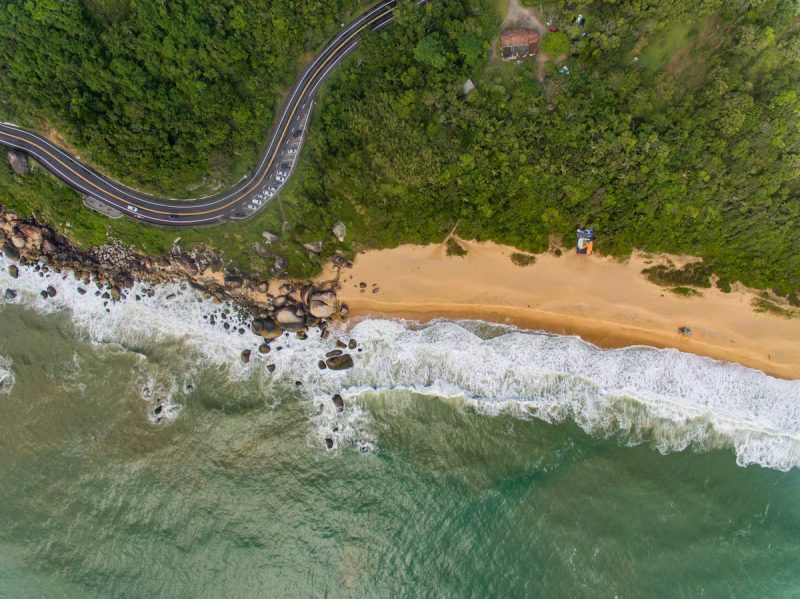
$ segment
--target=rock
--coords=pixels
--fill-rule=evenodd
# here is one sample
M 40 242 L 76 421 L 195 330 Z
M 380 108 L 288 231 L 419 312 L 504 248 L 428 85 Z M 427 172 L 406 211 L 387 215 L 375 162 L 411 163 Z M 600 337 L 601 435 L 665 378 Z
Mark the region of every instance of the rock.
M 268 340 L 272 340 L 278 338 L 283 332 L 282 328 L 271 318 L 267 317 L 267 318 L 253 320 L 252 329 L 254 333 Z
M 346 234 L 346 227 L 343 222 L 339 221 L 333 227 L 332 231 L 334 235 L 338 240 L 340 242 L 344 242 Z
M 267 354 L 269 353 L 271 349 L 269 345 L 265 343 L 262 343 L 258 348 L 259 353 L 263 354 Z
M 18 278 L 19 274 L 19 270 L 17 266 L 13 264 L 10 264 L 8 268 L 9 275 L 14 279 Z
M 241 357 L 242 361 L 246 364 L 249 363 L 251 355 L 251 350 L 247 349 L 246 349 L 241 352 Z
M 174 293 L 170 293 L 164 298 L 167 300 L 171 300 L 175 298 L 176 296 L 176 294 Z
M 78 286 L 77 291 L 80 295 L 85 295 L 87 291 L 83 288 Z
M 340 394 L 335 394 L 332 399 L 337 413 L 342 413 L 344 410 L 344 403 L 343 399 Z
M 269 284 L 266 282 L 260 282 L 256 287 L 256 291 L 259 293 L 265 294 L 267 293 L 269 288 Z
M 318 365 L 319 369 L 323 370 L 327 368 L 326 364 L 324 360 L 319 360 Z
M 46 290 L 47 295 L 52 298 L 56 296 L 57 295 L 57 291 L 56 290 L 53 286 L 48 286 Z
M 351 349 L 351 350 L 356 348 L 357 347 L 357 343 L 355 339 L 350 339 L 348 343 L 348 348 Z
M 323 329 L 320 335 L 320 338 L 324 340 L 325 339 L 327 339 L 330 335 L 330 330 L 328 329 Z
M 339 312 L 339 316 L 343 319 L 347 319 L 347 318 L 349 314 L 349 308 L 346 304 L 342 304 L 340 307 Z
M 20 260 L 20 253 L 13 245 L 7 244 L 3 248 L 3 252 L 6 257 L 13 260 Z
M 19 250 L 25 248 L 27 244 L 25 238 L 16 235 L 11 237 L 11 242 L 13 247 Z
M 8 301 L 14 300 L 17 297 L 18 293 L 15 289 L 7 288 L 4 293 L 4 298 Z
M 325 353 L 326 357 L 331 357 L 341 355 L 344 353 L 341 349 L 335 349 Z
M 326 437 L 325 440 L 325 442 L 327 449 L 332 449 L 334 446 L 334 442 L 332 438 L 328 437 Z
M 323 242 L 318 241 L 316 242 L 303 244 L 303 248 L 309 252 L 314 254 L 318 254 L 322 252 L 323 248 Z
M 308 337 L 307 333 L 305 329 L 302 329 L 296 333 L 296 337 L 300 340 L 306 340 Z
M 343 355 L 331 357 L 326 360 L 326 365 L 329 369 L 334 370 L 342 370 L 352 368 L 354 364 L 351 354 L 341 354 Z
M 286 306 L 275 311 L 275 319 L 286 331 L 295 332 L 305 327 L 305 320 L 304 315 L 298 315 L 296 309 Z
M 276 367 L 274 364 L 269 364 L 267 367 L 268 371 L 271 373 L 273 373 L 275 371 Z
M 280 295 L 273 299 L 273 306 L 276 308 L 280 308 L 286 305 L 288 298 L 284 295 Z
M 22 223 L 17 226 L 17 232 L 29 242 L 29 243 L 37 245 L 41 243 L 42 237 L 42 232 L 40 228 L 36 226 L 25 223 Z
M 263 231 L 262 234 L 261 234 L 266 243 L 271 244 L 278 240 L 279 238 L 278 236 L 271 233 L 267 231 Z
M 309 311 L 312 316 L 319 318 L 329 318 L 336 312 L 337 304 L 337 300 L 336 296 L 333 292 L 327 291 L 329 292 L 324 292 L 312 294 L 309 299 Z
M 120 300 L 121 295 L 121 291 L 118 287 L 114 286 L 116 287 L 112 287 L 109 291 L 111 299 L 115 301 L 116 302 Z
M 243 283 L 243 278 L 241 274 L 235 273 L 229 273 L 225 275 L 224 281 L 225 288 L 229 290 L 238 289 L 242 287 Z
M 42 290 L 40 293 L 40 295 L 43 299 L 47 299 L 49 296 L 46 290 Z
M 300 298 L 303 303 L 308 304 L 310 294 L 314 291 L 314 286 L 310 284 L 306 284 L 301 289 Z
M 29 173 L 28 159 L 26 154 L 17 150 L 9 150 L 7 154 L 7 158 L 15 174 L 23 176 Z
M 347 344 L 339 339 L 337 339 L 336 342 L 336 346 L 339 348 L 345 349 L 347 348 Z

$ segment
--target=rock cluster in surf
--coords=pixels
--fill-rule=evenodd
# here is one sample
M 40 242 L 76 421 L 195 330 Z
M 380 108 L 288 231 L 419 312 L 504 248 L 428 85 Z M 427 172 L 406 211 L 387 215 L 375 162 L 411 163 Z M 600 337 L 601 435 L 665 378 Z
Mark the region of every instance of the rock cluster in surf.
M 310 328 L 319 328 L 322 338 L 329 336 L 328 325 L 332 320 L 346 320 L 349 308 L 337 300 L 338 283 L 334 281 L 321 284 L 287 281 L 275 283 L 225 267 L 220 257 L 210 250 L 182 251 L 177 244 L 163 257 L 141 255 L 122 245 L 111 243 L 82 251 L 50 228 L 31 219 L 22 219 L 0 207 L 0 248 L 7 257 L 40 272 L 72 273 L 75 279 L 81 282 L 78 292 L 84 294 L 96 287 L 93 291 L 111 304 L 127 298 L 137 281 L 154 284 L 185 281 L 215 304 L 232 303 L 244 314 L 250 313 L 252 332 L 263 338 L 259 353 L 269 353 L 269 343 L 287 332 L 305 340 Z M 320 367 L 338 370 L 353 367 L 353 357 L 345 352 L 320 360 Z M 42 299 L 54 297 L 57 289 L 49 286 L 41 290 Z M 16 278 L 20 271 L 13 263 L 7 268 L 11 277 Z M 10 288 L 4 291 L 5 299 L 13 299 L 18 292 Z M 242 353 L 242 360 L 248 362 L 252 355 Z M 336 267 L 347 266 L 341 260 Z M 175 296 L 171 294 L 164 299 L 170 300 Z M 146 289 L 149 296 L 153 289 Z M 356 349 L 354 343 L 348 349 Z

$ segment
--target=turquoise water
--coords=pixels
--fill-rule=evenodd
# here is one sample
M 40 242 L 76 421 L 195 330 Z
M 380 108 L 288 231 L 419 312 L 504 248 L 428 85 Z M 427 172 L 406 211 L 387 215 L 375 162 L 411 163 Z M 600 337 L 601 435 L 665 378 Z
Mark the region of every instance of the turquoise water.
M 793 464 L 797 386 L 742 369 L 681 354 L 648 350 L 600 353 L 574 339 L 521 333 L 474 323 L 441 323 L 424 328 L 369 320 L 351 331 L 364 349 L 348 374 L 316 371 L 323 341 L 282 341 L 282 348 L 243 366 L 237 357 L 248 336 L 207 331 L 193 315 L 209 308 L 185 292 L 186 303 L 98 307 L 90 296 L 71 295 L 65 280 L 55 303 L 35 299 L 36 278 L 20 278 L 21 300 L 0 306 L 0 597 L 532 596 L 537 597 L 800 597 L 800 470 Z M 592 355 L 615 380 L 637 380 L 619 390 L 597 373 L 553 373 L 537 362 L 540 380 L 526 370 L 545 343 L 549 369 L 559 353 Z M 512 367 L 495 357 L 484 373 L 461 351 L 487 362 L 490 352 L 513 354 Z M 724 389 L 731 404 L 717 404 L 713 392 L 700 389 L 705 379 Z M 337 415 L 330 402 L 330 392 L 344 391 L 346 412 Z M 669 391 L 669 410 L 655 403 Z M 334 450 L 325 449 L 325 437 L 335 438 Z M 769 416 L 783 414 L 781 429 Z M 736 464 L 761 460 L 773 466 Z M 659 394 L 646 385 L 660 380 Z

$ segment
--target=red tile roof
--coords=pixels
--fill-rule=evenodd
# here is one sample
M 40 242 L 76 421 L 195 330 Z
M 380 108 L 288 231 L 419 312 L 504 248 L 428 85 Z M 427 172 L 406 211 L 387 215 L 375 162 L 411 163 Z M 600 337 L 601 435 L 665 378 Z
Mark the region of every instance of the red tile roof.
M 513 29 L 509 30 L 503 31 L 501 35 L 501 42 L 503 47 L 518 46 L 529 45 L 529 52 L 535 52 L 539 41 L 539 35 L 537 31 L 529 29 Z

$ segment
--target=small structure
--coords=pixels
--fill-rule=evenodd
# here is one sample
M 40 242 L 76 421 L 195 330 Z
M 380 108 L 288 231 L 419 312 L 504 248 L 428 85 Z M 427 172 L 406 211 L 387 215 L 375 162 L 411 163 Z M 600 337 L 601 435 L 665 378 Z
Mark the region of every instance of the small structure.
M 577 228 L 577 239 L 576 250 L 577 254 L 591 255 L 593 252 L 594 228 L 585 229 L 583 228 Z
M 501 35 L 502 54 L 503 60 L 519 60 L 536 54 L 539 44 L 539 33 L 532 29 L 520 28 L 503 31 Z

